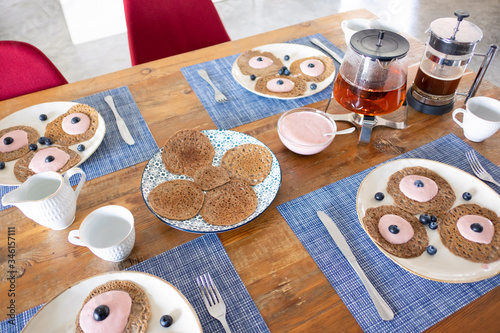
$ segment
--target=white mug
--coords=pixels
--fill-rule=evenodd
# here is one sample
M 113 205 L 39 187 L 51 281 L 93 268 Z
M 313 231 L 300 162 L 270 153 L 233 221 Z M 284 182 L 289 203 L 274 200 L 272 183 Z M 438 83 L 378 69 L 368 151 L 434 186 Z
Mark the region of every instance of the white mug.
M 471 141 L 477 142 L 481 142 L 493 135 L 500 127 L 500 101 L 489 97 L 481 96 L 470 98 L 466 104 L 466 109 L 459 108 L 453 111 L 452 118 L 464 131 L 464 136 Z M 464 115 L 461 123 L 456 117 L 460 112 Z
M 75 245 L 88 247 L 96 256 L 108 261 L 117 262 L 122 261 L 128 257 L 131 252 L 134 245 L 135 239 L 134 217 L 130 211 L 122 206 L 114 205 L 102 207 L 94 211 L 87 216 L 82 223 L 79 230 L 72 230 L 68 235 L 68 241 Z

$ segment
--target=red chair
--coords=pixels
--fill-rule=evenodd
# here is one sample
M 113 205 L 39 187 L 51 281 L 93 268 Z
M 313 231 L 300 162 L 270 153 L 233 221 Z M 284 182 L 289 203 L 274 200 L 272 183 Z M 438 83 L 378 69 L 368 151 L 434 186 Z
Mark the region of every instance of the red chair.
M 128 30 L 128 38 L 132 64 L 135 65 L 198 49 L 229 41 L 231 41 L 211 0 L 124 0 L 125 17 Z
M 69 83 L 50 60 L 39 49 L 25 42 L 4 40 L 0 42 L 0 101 L 31 93 Z

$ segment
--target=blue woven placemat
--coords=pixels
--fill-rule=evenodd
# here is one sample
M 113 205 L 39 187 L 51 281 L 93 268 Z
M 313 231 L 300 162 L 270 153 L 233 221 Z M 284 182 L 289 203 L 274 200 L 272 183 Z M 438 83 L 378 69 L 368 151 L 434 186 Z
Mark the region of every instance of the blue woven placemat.
M 133 266 L 126 270 L 144 272 L 155 275 L 171 283 L 186 297 L 195 310 L 202 325 L 203 332 L 222 332 L 223 328 L 219 322 L 208 314 L 195 281 L 198 276 L 209 273 L 216 284 L 227 307 L 227 321 L 232 332 L 246 332 L 250 333 L 269 332 L 269 330 L 256 306 L 235 269 L 217 235 L 208 234 L 203 236 Z M 34 308 L 17 315 L 15 319 L 15 325 L 9 324 L 7 320 L 0 323 L 0 332 L 11 333 L 19 333 L 40 307 Z M 149 323 L 149 325 L 159 325 L 159 323 Z
M 255 94 L 242 87 L 232 76 L 231 71 L 232 66 L 239 54 L 234 55 L 183 68 L 181 70 L 189 84 L 200 100 L 218 129 L 229 129 L 283 112 L 288 110 L 307 105 L 329 98 L 332 92 L 333 87 L 333 83 L 322 91 L 308 97 L 290 100 L 282 100 L 263 97 Z M 212 89 L 196 72 L 200 69 L 205 69 L 214 83 L 228 98 L 228 102 L 222 103 L 217 103 L 214 99 L 214 94 Z M 293 40 L 288 42 L 318 48 L 310 42 L 312 38 L 317 38 L 330 48 L 336 50 L 342 57 L 344 53 L 321 34 L 317 34 Z M 335 61 L 335 65 L 338 73 L 339 64 Z
M 487 292 L 500 285 L 500 275 L 481 282 L 457 284 L 438 282 L 422 278 L 405 270 L 386 257 L 375 245 L 364 231 L 358 219 L 356 208 L 357 191 L 362 181 L 374 167 L 361 172 L 278 206 L 279 211 L 320 268 L 362 328 L 366 332 L 419 332 L 425 330 Z M 381 319 L 361 282 L 315 213 L 319 210 L 325 211 L 336 223 L 351 247 L 359 263 L 374 286 L 395 312 L 395 318 L 391 321 L 386 322 Z M 395 158 L 422 158 L 442 162 L 472 173 L 463 153 L 472 148 L 455 135 L 451 134 Z M 481 163 L 499 180 L 500 168 L 478 154 Z M 500 188 L 491 185 L 493 189 L 500 193 Z
M 94 153 L 83 163 L 80 166 L 86 174 L 88 180 L 96 178 L 122 169 L 150 159 L 159 148 L 156 143 L 129 90 L 127 86 L 118 88 L 75 100 L 75 102 L 86 104 L 91 106 L 97 110 L 104 119 L 106 126 L 106 132 L 103 141 Z M 135 144 L 131 146 L 124 142 L 119 133 L 114 116 L 111 110 L 104 100 L 107 95 L 112 95 L 117 109 L 124 120 L 131 134 L 135 141 Z M 0 186 L 0 197 L 17 187 L 18 186 Z M 79 177 L 72 177 L 71 183 L 75 185 Z M 4 207 L 0 205 L 0 211 L 11 206 Z

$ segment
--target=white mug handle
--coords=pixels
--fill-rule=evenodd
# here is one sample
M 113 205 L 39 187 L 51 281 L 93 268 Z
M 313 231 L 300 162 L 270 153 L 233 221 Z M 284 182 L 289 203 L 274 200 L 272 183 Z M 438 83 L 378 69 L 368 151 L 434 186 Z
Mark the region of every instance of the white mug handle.
M 459 108 L 455 110 L 454 110 L 452 114 L 452 117 L 455 122 L 461 127 L 463 128 L 463 119 L 461 123 L 456 117 L 457 114 L 460 113 L 462 113 L 464 117 L 465 115 L 466 110 L 462 109 L 463 108 Z
M 73 175 L 77 174 L 81 174 L 80 180 L 74 192 L 75 192 L 75 196 L 78 197 L 80 191 L 84 184 L 86 180 L 86 174 L 81 168 L 75 167 L 66 171 L 66 172 L 64 176 L 65 180 L 69 182 L 69 180 Z
M 79 236 L 79 230 L 73 230 L 69 232 L 68 237 L 68 241 L 73 244 L 75 245 L 82 246 L 86 246 L 81 240 Z

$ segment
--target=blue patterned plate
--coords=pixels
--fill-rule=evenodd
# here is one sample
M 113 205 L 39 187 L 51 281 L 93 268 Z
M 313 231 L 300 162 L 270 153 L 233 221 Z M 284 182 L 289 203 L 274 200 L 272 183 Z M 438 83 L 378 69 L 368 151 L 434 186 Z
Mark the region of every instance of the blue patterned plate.
M 192 178 L 185 175 L 173 174 L 166 170 L 162 160 L 161 153 L 163 148 L 161 148 L 149 161 L 144 170 L 141 181 L 141 188 L 144 201 L 150 210 L 162 221 L 171 227 L 185 231 L 196 233 L 216 233 L 231 230 L 239 227 L 251 221 L 261 214 L 272 202 L 277 194 L 281 184 L 281 172 L 278 160 L 272 151 L 268 148 L 271 153 L 273 160 L 271 170 L 266 179 L 261 183 L 253 186 L 257 196 L 258 202 L 257 207 L 253 214 L 246 219 L 236 224 L 225 226 L 212 225 L 205 222 L 199 214 L 190 219 L 181 221 L 168 219 L 160 216 L 154 212 L 148 200 L 149 193 L 157 186 L 164 182 L 177 179 L 185 179 L 192 180 Z M 262 142 L 246 134 L 229 130 L 203 130 L 202 132 L 208 137 L 215 150 L 213 165 L 220 166 L 221 158 L 227 150 L 243 144 L 251 143 L 260 145 L 266 147 Z

